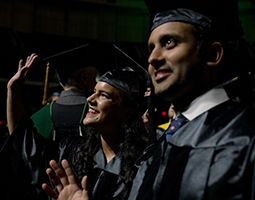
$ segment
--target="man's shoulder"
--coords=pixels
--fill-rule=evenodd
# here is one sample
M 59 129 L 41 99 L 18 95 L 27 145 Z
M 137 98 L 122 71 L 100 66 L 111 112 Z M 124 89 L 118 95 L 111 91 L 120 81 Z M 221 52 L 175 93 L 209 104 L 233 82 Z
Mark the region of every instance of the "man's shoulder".
M 224 145 L 240 145 L 242 142 L 242 145 L 247 145 L 251 139 L 251 138 L 255 136 L 255 112 L 253 107 L 248 106 L 232 102 L 230 100 L 219 105 L 205 112 L 186 124 L 177 131 L 171 138 L 169 142 L 173 145 L 180 147 L 188 146 L 194 148 L 213 148 L 218 147 Z
M 212 109 L 208 111 L 208 115 L 209 117 L 214 115 L 215 119 L 217 120 L 221 120 L 225 119 L 227 120 L 226 123 L 229 122 L 233 122 L 242 124 L 244 123 L 252 125 L 254 124 L 255 116 L 255 111 L 254 106 L 240 103 L 236 103 L 230 100 L 229 101 L 219 105 L 213 109 Z

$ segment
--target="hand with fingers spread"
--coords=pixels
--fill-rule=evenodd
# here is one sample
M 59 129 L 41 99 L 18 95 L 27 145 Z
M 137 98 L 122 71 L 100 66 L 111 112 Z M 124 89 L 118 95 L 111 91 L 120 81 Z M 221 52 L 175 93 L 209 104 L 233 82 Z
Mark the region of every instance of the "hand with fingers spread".
M 27 57 L 25 65 L 23 67 L 23 60 L 21 60 L 19 61 L 18 70 L 14 76 L 10 79 L 8 83 L 7 88 L 18 89 L 22 86 L 27 79 L 38 57 L 39 56 L 34 53 Z
M 23 60 L 19 60 L 18 70 L 14 76 L 10 79 L 7 85 L 7 121 L 9 133 L 12 134 L 13 131 L 16 126 L 24 115 L 23 107 L 20 93 L 20 89 L 21 87 L 27 79 L 36 61 L 38 56 L 34 53 L 27 57 L 27 59 L 25 64 L 23 67 Z
M 64 169 L 64 170 L 56 163 L 57 162 L 53 160 L 49 162 L 52 169 L 48 168 L 46 172 L 49 177 L 55 185 L 57 189 L 58 193 L 51 188 L 51 187 L 46 184 L 42 185 L 43 190 L 51 197 L 54 199 L 63 200 L 90 200 L 87 188 L 87 176 L 84 176 L 81 183 L 83 190 L 79 187 L 76 177 L 67 160 L 63 160 L 61 163 Z

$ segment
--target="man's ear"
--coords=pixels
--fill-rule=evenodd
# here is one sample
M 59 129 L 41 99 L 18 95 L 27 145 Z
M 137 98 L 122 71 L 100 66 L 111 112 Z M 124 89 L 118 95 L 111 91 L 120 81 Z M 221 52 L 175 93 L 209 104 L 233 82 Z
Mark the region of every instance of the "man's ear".
M 216 67 L 221 62 L 223 55 L 223 47 L 221 43 L 219 42 L 214 42 L 211 46 L 209 50 L 208 56 L 206 60 L 206 62 L 207 66 L 212 67 Z

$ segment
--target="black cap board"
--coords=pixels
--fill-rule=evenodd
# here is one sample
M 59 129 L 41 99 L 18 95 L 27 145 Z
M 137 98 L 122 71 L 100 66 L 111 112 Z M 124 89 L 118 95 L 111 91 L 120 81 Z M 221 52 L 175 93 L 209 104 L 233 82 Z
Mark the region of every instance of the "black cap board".
M 143 95 L 146 90 L 146 83 L 149 77 L 149 75 L 147 71 L 139 64 L 114 44 L 113 46 L 113 50 L 115 61 L 115 69 L 109 71 L 100 77 L 99 81 L 107 82 L 109 84 L 125 93 L 134 101 L 140 102 L 139 98 L 143 97 Z
M 208 27 L 213 23 L 217 28 L 227 30 L 230 32 L 240 26 L 240 23 L 238 17 L 238 0 L 177 0 L 144 0 L 145 3 L 153 19 L 152 31 L 158 26 L 164 23 L 174 21 L 179 21 L 196 24 Z
M 50 67 L 52 68 L 56 68 L 59 81 L 63 84 L 64 84 L 67 79 L 71 76 L 74 71 L 84 67 L 91 66 L 93 66 L 93 54 L 91 45 L 87 44 L 65 51 L 56 54 L 42 59 L 42 62 L 49 63 Z
M 47 102 L 49 90 L 48 75 L 49 77 L 49 68 L 53 69 L 54 67 L 57 71 L 57 75 L 59 82 L 65 85 L 66 81 L 72 76 L 73 72 L 79 69 L 90 66 L 95 66 L 93 65 L 94 57 L 95 53 L 93 51 L 94 49 L 92 45 L 86 44 L 81 46 L 80 46 L 70 49 L 42 59 L 42 63 L 47 66 L 46 69 L 45 81 L 44 92 L 43 98 L 42 105 L 45 105 Z

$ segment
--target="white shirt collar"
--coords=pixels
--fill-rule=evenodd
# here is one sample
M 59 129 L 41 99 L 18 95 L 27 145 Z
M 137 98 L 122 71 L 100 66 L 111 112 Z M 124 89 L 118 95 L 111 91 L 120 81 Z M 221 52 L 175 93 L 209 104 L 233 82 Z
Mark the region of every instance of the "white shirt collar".
M 229 100 L 229 98 L 227 94 L 222 85 L 218 85 L 195 99 L 195 100 L 192 101 L 187 110 L 182 113 L 189 121 L 193 120 L 193 119 L 212 108 L 228 100 Z

